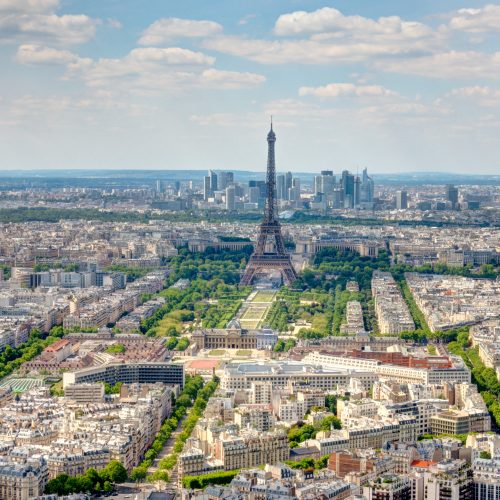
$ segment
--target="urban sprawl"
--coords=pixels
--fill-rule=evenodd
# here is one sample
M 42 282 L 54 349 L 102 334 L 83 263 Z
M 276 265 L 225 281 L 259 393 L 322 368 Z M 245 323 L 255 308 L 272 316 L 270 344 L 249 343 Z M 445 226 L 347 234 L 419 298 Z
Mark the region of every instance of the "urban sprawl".
M 149 185 L 124 187 L 68 186 L 6 183 L 0 192 L 0 499 L 77 499 L 114 495 L 123 498 L 263 499 L 496 500 L 500 499 L 500 232 L 498 228 L 499 185 L 378 184 L 375 174 L 325 171 L 308 179 L 274 171 L 274 131 L 268 134 L 268 178 L 239 182 L 237 172 L 210 171 L 204 178 L 179 180 L 156 179 Z

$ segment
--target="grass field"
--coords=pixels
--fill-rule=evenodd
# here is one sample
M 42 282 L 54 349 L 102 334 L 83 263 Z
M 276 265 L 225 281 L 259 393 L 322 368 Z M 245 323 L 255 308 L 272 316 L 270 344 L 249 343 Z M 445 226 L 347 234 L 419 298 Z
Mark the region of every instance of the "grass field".
M 251 329 L 249 330 L 256 329 L 257 329 L 261 321 L 262 320 L 241 320 L 240 323 L 241 327 L 245 329 Z
M 12 379 L 7 379 L 0 382 L 0 386 L 3 387 L 11 385 L 13 392 L 24 392 L 29 390 L 35 387 L 41 386 L 43 383 L 41 379 L 29 378 L 10 378 Z
M 254 298 L 253 297 L 252 302 L 272 302 L 272 301 L 277 293 L 273 291 L 258 291 Z
M 240 323 L 243 328 L 252 329 L 256 329 L 267 314 L 268 306 L 258 306 L 252 304 L 244 313 L 240 319 Z
M 267 311 L 267 307 L 260 307 L 250 306 L 244 313 L 241 319 L 245 320 L 249 319 L 250 320 L 260 320 L 265 315 Z
M 236 356 L 248 357 L 249 356 L 252 354 L 252 351 L 247 349 L 241 349 L 236 352 Z
M 211 356 L 224 356 L 226 353 L 226 351 L 222 349 L 214 349 L 209 352 L 210 357 Z

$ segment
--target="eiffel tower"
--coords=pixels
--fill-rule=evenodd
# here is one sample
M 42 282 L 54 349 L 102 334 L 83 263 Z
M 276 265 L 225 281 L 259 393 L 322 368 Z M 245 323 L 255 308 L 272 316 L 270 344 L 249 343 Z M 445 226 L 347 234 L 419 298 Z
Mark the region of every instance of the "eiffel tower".
M 297 279 L 297 275 L 292 265 L 290 255 L 286 252 L 280 224 L 277 215 L 276 192 L 275 151 L 276 134 L 274 133 L 271 119 L 271 128 L 267 136 L 268 147 L 267 170 L 267 177 L 266 181 L 267 193 L 264 217 L 260 226 L 260 230 L 257 244 L 244 272 L 239 283 L 243 285 L 249 285 L 257 274 L 264 273 L 274 270 L 280 271 L 284 283 L 288 285 Z

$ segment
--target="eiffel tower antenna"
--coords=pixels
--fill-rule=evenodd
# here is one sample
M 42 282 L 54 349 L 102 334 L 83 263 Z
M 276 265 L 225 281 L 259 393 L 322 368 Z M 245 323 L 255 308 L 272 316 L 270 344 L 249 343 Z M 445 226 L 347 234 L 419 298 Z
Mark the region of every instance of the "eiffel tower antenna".
M 272 115 L 271 117 L 271 127 L 267 136 L 268 150 L 266 183 L 267 193 L 265 207 L 264 217 L 260 227 L 258 240 L 253 253 L 241 278 L 240 283 L 244 285 L 250 285 L 256 274 L 265 273 L 271 270 L 275 270 L 280 272 L 283 280 L 286 284 L 290 284 L 297 279 L 297 274 L 292 264 L 290 256 L 286 251 L 277 212 L 276 191 L 275 148 L 276 136 L 272 127 Z

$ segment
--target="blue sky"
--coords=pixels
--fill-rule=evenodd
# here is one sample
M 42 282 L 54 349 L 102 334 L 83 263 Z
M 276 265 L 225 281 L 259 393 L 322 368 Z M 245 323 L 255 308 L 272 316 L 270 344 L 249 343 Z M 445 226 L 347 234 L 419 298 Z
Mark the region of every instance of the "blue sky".
M 367 166 L 370 172 L 439 171 L 470 173 L 500 173 L 500 4 L 473 1 L 391 1 L 355 0 L 334 2 L 306 0 L 182 0 L 0 0 L 0 169 L 45 168 L 265 169 L 268 117 L 273 114 L 277 139 L 277 163 L 279 170 L 306 171 L 360 169 Z

